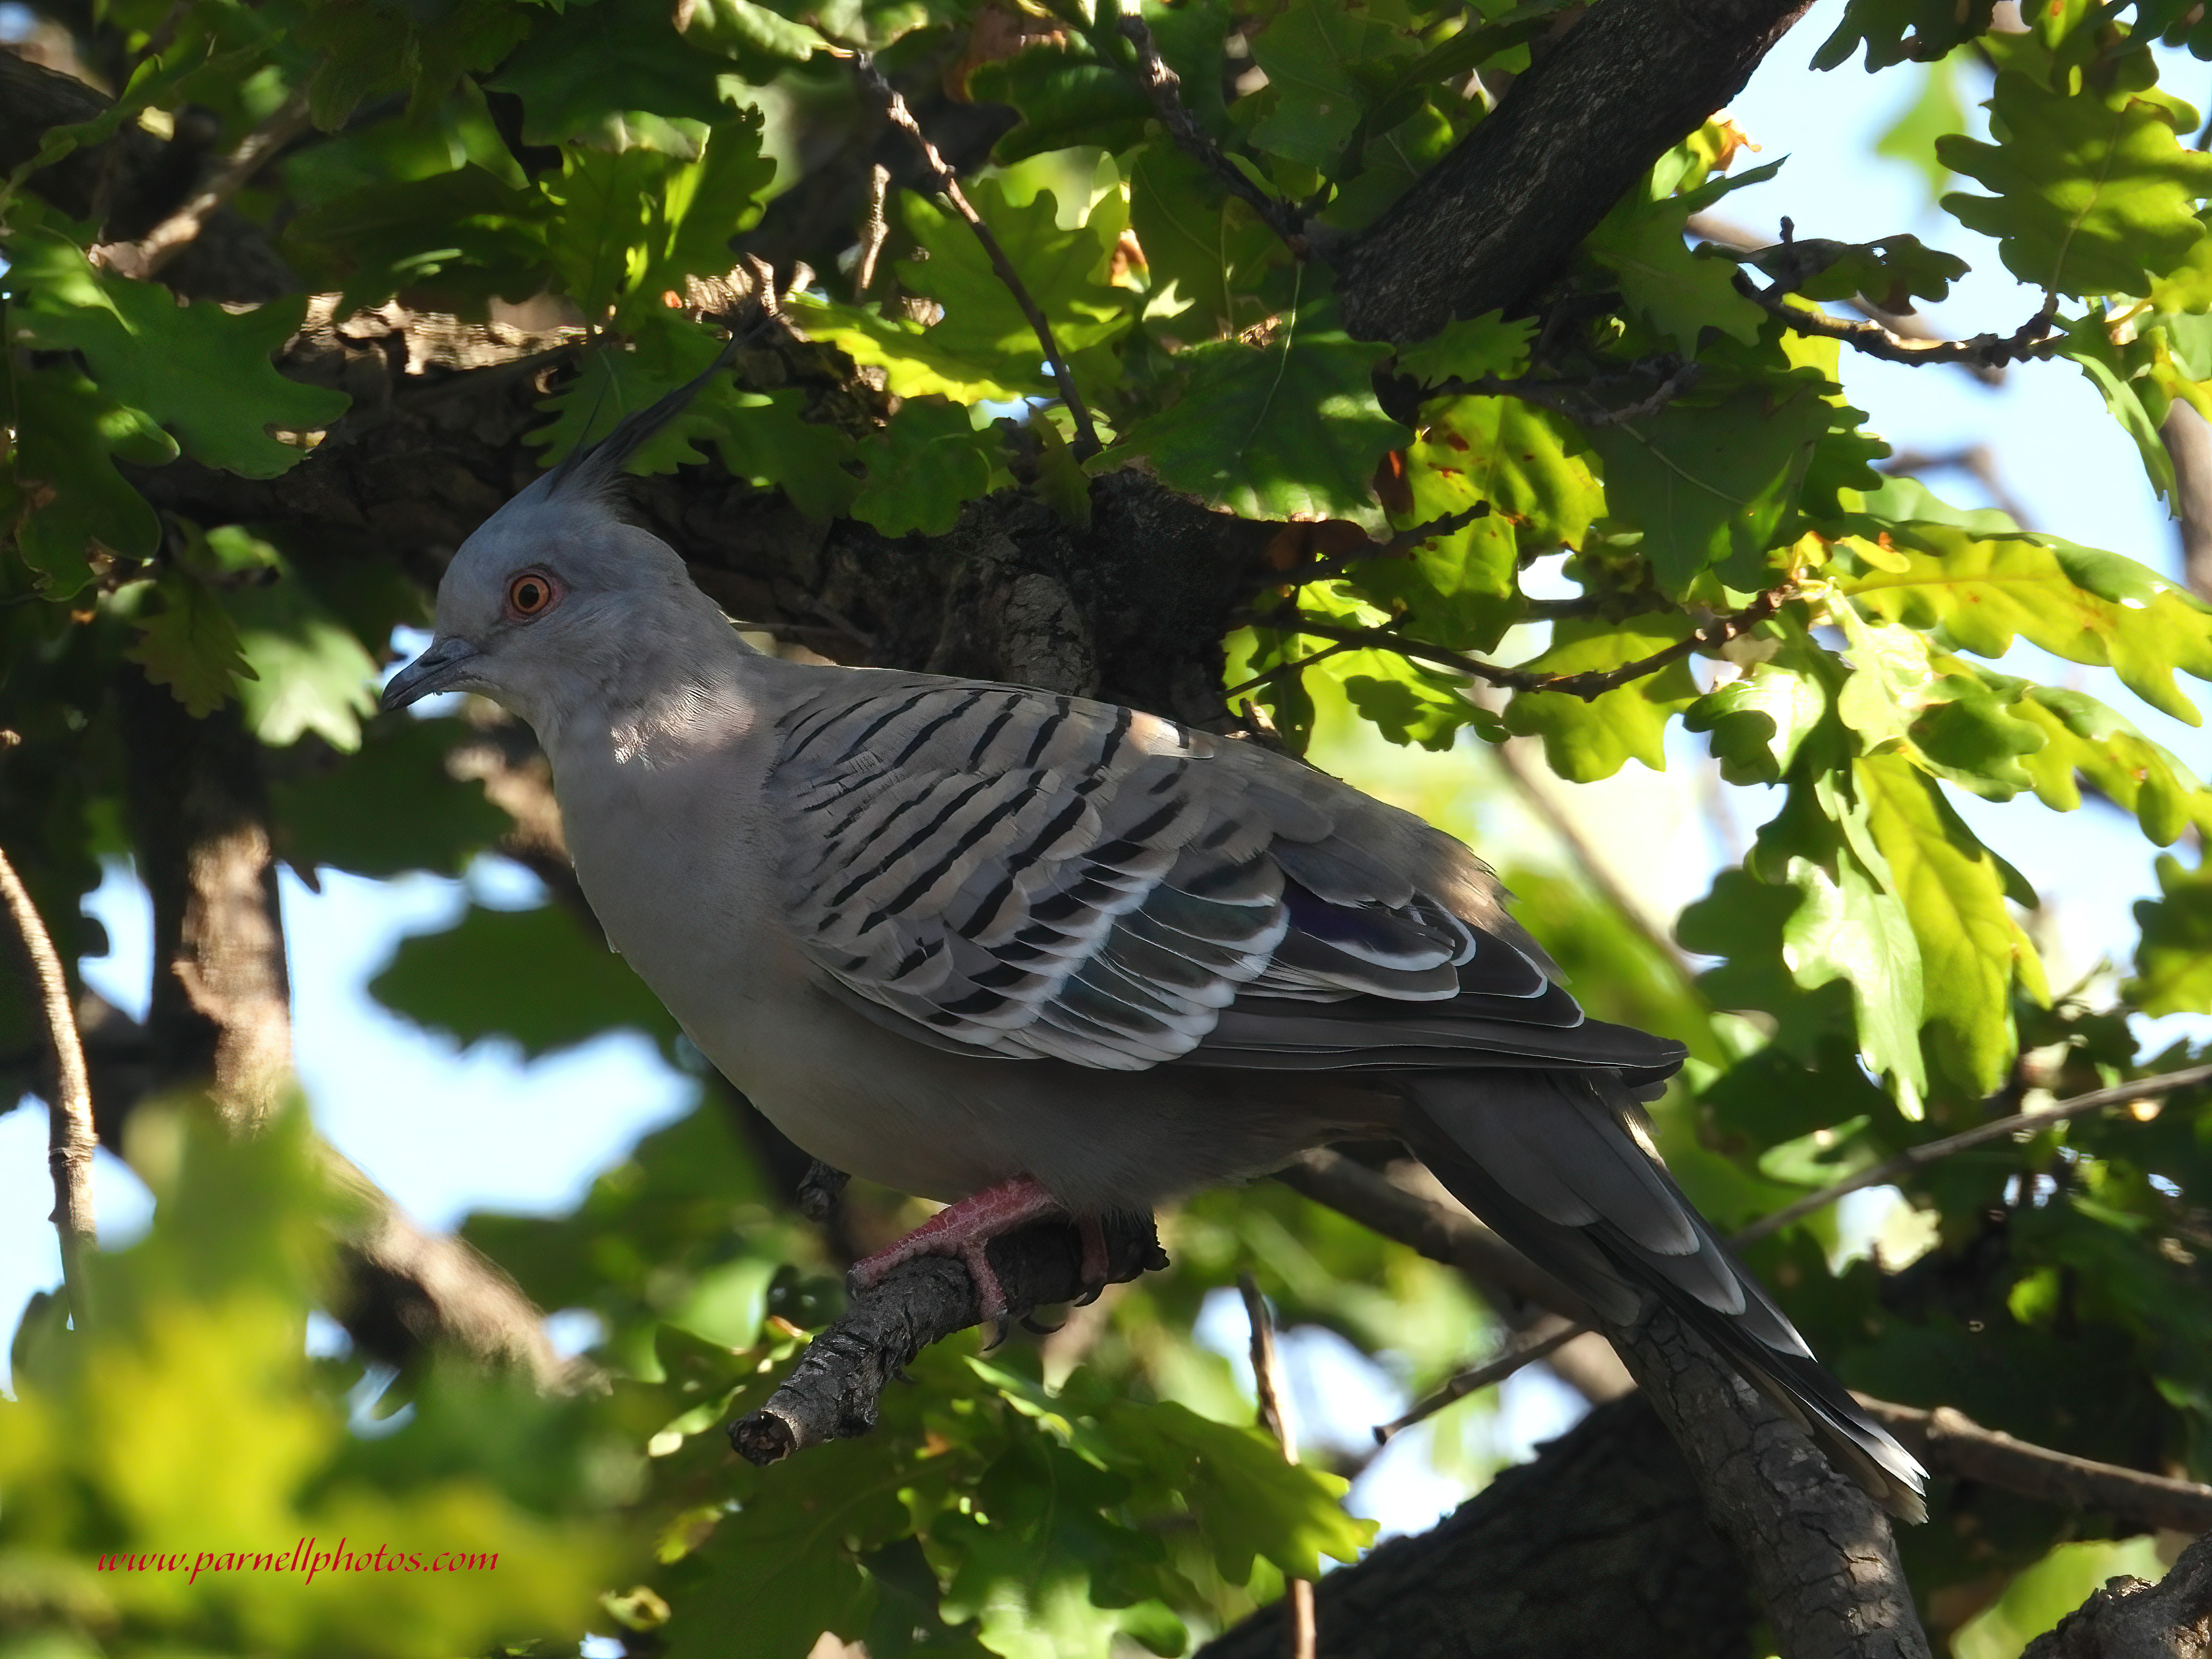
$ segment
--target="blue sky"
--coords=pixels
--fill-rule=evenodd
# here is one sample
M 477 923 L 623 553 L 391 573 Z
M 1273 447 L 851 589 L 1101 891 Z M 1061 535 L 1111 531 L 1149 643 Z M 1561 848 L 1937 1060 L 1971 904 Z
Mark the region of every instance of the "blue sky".
M 464 1054 L 380 1011 L 362 988 L 404 935 L 444 927 L 469 899 L 514 906 L 538 902 L 535 883 L 512 866 L 488 860 L 464 883 L 420 877 L 380 884 L 329 873 L 319 896 L 287 877 L 283 901 L 295 996 L 295 1040 L 301 1078 L 323 1132 L 424 1223 L 445 1227 L 473 1207 L 550 1214 L 566 1208 L 642 1133 L 685 1110 L 696 1090 L 640 1039 L 613 1037 L 528 1065 L 511 1046 L 488 1042 Z M 1790 213 L 1801 234 L 1858 240 L 1910 231 L 1967 258 L 1976 270 L 1932 316 L 1948 332 L 2011 331 L 2039 302 L 2002 271 L 1992 245 L 1927 208 L 1927 185 L 1911 167 L 1875 156 L 1871 145 L 1917 85 L 1910 74 L 1870 78 L 1854 67 L 1818 76 L 1805 66 L 1840 11 L 1841 0 L 1820 0 L 1731 108 L 1766 161 L 1788 156 L 1778 179 L 1729 197 L 1721 211 L 1764 232 Z M 2019 367 L 1994 391 L 1954 370 L 1905 368 L 1846 354 L 1844 389 L 1900 450 L 1943 451 L 1985 443 L 2033 526 L 2178 574 L 2178 539 L 2130 444 L 2079 373 L 2063 364 Z M 2154 890 L 2150 850 L 2125 819 L 2095 806 L 2066 816 L 2021 803 L 2001 811 L 1963 799 L 1961 808 L 2051 903 L 2064 946 L 2054 984 L 2103 955 L 2124 960 L 2133 942 L 2132 902 Z M 51 1228 L 42 1111 L 0 1115 L 0 1331 L 12 1328 L 24 1299 L 60 1276 Z M 1316 1439 L 1348 1444 L 1404 1404 L 1395 1384 L 1335 1339 L 1308 1334 L 1292 1340 L 1294 1401 Z M 1398 1528 L 1419 1528 L 1461 1494 L 1459 1481 L 1431 1470 L 1427 1441 L 1417 1432 L 1397 1440 L 1360 1484 L 1355 1505 Z M 149 930 L 142 892 L 118 869 L 90 906 L 110 931 L 113 953 L 84 967 L 93 986 L 134 1014 L 145 1002 Z M 1498 1449 L 1516 1456 L 1572 1419 L 1572 1398 L 1540 1370 L 1512 1382 L 1487 1430 Z M 2046 660 L 2018 670 L 2081 687 L 2113 702 L 2202 774 L 2212 770 L 2212 738 L 2140 707 L 2106 674 Z M 94 1188 L 105 1241 L 123 1243 L 143 1229 L 149 1200 L 127 1170 L 103 1155 Z M 1241 1356 L 1243 1316 L 1231 1299 L 1207 1309 L 1200 1336 Z M 1673 903 L 1704 890 L 1712 864 L 1675 860 L 1662 888 Z M 2168 60 L 2168 88 L 2185 98 L 2203 95 L 2208 68 L 2177 53 Z M 1972 481 L 1946 476 L 1936 485 L 1961 504 L 1984 504 Z M 1746 831 L 1771 809 L 1752 797 L 1732 804 Z M 1626 778 L 1623 790 L 1674 787 L 1671 781 Z

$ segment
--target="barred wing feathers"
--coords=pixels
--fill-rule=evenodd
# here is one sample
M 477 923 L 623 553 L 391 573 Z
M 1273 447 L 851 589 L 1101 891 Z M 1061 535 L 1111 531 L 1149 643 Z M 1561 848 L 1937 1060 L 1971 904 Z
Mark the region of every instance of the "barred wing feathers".
M 1542 951 L 1504 911 L 1495 877 L 1460 844 L 1412 817 L 1280 757 L 1122 708 L 1011 687 L 883 674 L 860 696 L 843 674 L 784 717 L 768 787 L 786 836 L 786 900 L 800 943 L 845 1000 L 939 1047 L 1132 1071 L 1172 1060 L 1231 1066 L 1609 1066 L 1663 1077 L 1680 1050 L 1643 1034 L 1586 1021 Z

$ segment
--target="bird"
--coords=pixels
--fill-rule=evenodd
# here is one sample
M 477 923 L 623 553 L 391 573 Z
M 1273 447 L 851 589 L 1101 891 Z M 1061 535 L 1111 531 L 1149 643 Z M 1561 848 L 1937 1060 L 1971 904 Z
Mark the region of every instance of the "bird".
M 441 575 L 431 643 L 386 685 L 386 710 L 449 690 L 481 694 L 532 727 L 547 757 L 577 879 L 606 936 L 700 1049 L 785 1135 L 825 1165 L 947 1206 L 853 1273 L 863 1286 L 916 1255 L 954 1255 L 968 1267 L 987 1322 L 1008 1311 L 983 1245 L 1048 1216 L 1079 1225 L 1087 1283 L 1104 1281 L 1101 1221 L 1276 1169 L 1306 1149 L 1346 1139 L 1399 1140 L 1469 1208 L 1617 1328 L 1633 1324 L 1651 1297 L 1673 1308 L 1893 1514 L 1923 1518 L 1924 1471 L 1820 1364 L 1790 1321 L 1681 1192 L 1657 1152 L 1645 1110 L 1686 1057 L 1681 1043 L 1586 1017 L 1489 866 L 1455 837 L 1283 753 L 1132 709 L 1016 685 L 789 659 L 751 649 L 668 544 L 622 514 L 623 463 L 721 363 L 538 477 L 470 535 Z

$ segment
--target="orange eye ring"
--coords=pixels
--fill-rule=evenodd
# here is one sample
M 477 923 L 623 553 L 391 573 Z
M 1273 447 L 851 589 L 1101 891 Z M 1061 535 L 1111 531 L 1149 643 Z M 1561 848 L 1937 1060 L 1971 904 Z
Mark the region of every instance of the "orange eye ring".
M 541 571 L 529 570 L 521 573 L 511 579 L 507 593 L 507 608 L 513 616 L 526 619 L 540 615 L 549 609 L 559 596 L 559 589 L 553 578 Z

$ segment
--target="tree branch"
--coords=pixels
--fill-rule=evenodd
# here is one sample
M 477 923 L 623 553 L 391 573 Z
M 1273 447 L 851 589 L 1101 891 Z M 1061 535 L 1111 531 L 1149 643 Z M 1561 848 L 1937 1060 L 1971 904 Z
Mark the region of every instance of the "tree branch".
M 854 53 L 855 73 L 864 87 L 881 102 L 889 119 L 908 133 L 921 150 L 939 189 L 977 237 L 1000 281 L 1008 289 L 1035 333 L 1050 368 L 1058 391 L 1075 424 L 1076 436 L 1071 447 L 1078 459 L 1088 459 L 1102 448 L 1092 418 L 1051 327 L 993 232 L 969 202 L 952 169 L 925 134 L 900 95 L 866 53 Z
M 1707 1343 L 1656 1298 L 1648 1298 L 1645 1314 L 1635 1326 L 1607 1332 L 1692 1468 L 1714 1524 L 1749 1567 L 1784 1659 L 1927 1659 L 1929 1652 L 1885 1516 L 1869 1495 L 1818 1451 L 1802 1428 L 1744 1380 Z
M 1745 609 L 1714 618 L 1677 642 L 1636 661 L 1609 670 L 1553 675 L 1491 663 L 1442 647 L 1408 639 L 1390 629 L 1352 628 L 1300 611 L 1289 616 L 1261 614 L 1244 618 L 1253 624 L 1338 641 L 1354 647 L 1386 650 L 1413 659 L 1449 668 L 1499 687 L 1522 692 L 1552 692 L 1591 701 L 1607 692 L 1658 671 L 1698 651 L 1718 648 L 1771 617 L 1795 592 L 1794 584 L 1786 584 L 1762 594 Z
M 789 1376 L 762 1407 L 729 1425 L 732 1445 L 748 1462 L 765 1466 L 812 1445 L 867 1433 L 876 1424 L 881 1392 L 926 1346 L 981 1322 L 979 1297 L 966 1267 L 956 1260 L 928 1256 L 905 1263 L 854 1298 L 846 1313 L 809 1346 Z M 1010 1316 L 1073 1300 L 1084 1292 L 1081 1236 L 1072 1224 L 1048 1222 L 989 1242 L 987 1255 L 1006 1292 Z M 1150 1217 L 1116 1215 L 1104 1220 L 1109 1282 L 1123 1282 L 1166 1263 Z
M 1512 1288 L 1550 1310 L 1557 1323 L 1534 1328 L 1502 1355 L 1457 1379 L 1405 1418 L 1376 1431 L 1392 1434 L 1478 1388 L 1490 1386 L 1545 1355 L 1534 1350 L 1589 1328 L 1587 1309 L 1471 1215 L 1405 1190 L 1340 1153 L 1323 1149 L 1309 1152 L 1275 1176 L 1285 1184 L 1438 1262 Z M 2141 1528 L 2212 1528 L 2212 1487 L 2083 1459 L 1983 1428 L 1949 1407 L 1924 1410 L 1859 1395 L 1860 1401 L 1936 1474 L 1978 1482 L 2020 1495 L 2100 1513 Z M 2212 1078 L 2212 1066 L 2122 1086 L 1966 1132 L 1976 1144 L 2104 1105 L 2169 1092 Z M 1733 1243 L 1748 1242 L 1763 1223 L 1736 1233 Z
M 2212 1529 L 2212 1486 L 2086 1459 L 2022 1441 L 2001 1431 L 1986 1429 L 1949 1406 L 1922 1410 L 1859 1396 L 1862 1404 L 1934 1473 L 1980 1484 L 2074 1510 L 2109 1516 L 2125 1526 L 2146 1531 L 2166 1528 L 2195 1533 Z
M 1319 1650 L 1330 1659 L 1552 1659 L 1593 1652 L 1684 1659 L 1749 1659 L 1754 1613 L 1741 1565 L 1712 1528 L 1688 1469 L 1643 1396 L 1633 1395 L 1595 1409 L 1528 1464 L 1510 1468 L 1429 1532 L 1385 1540 L 1359 1561 L 1327 1572 L 1316 1586 Z M 1197 1659 L 1282 1659 L 1289 1608 L 1278 1600 L 1202 1648 Z
M 1807 302 L 1794 302 L 1783 282 L 1762 288 L 1740 270 L 1735 278 L 1737 289 L 1797 333 L 1838 340 L 1865 354 L 1881 360 L 1917 367 L 1936 364 L 1959 364 L 1991 369 L 2045 356 L 2056 314 L 2057 298 L 2053 293 L 2040 309 L 2009 337 L 1984 333 L 1966 340 L 1929 339 L 1900 334 L 1878 322 L 1838 318 Z
M 1990 1142 L 2033 1133 L 2045 1127 L 2106 1107 L 2161 1097 L 2174 1092 L 2212 1082 L 2212 1064 L 2141 1079 L 1990 1121 L 1953 1135 L 1909 1147 L 1893 1157 L 1754 1220 L 1735 1235 L 1731 1242 L 1739 1246 L 1759 1241 L 1847 1194 L 1869 1187 L 1888 1184 L 1930 1164 Z
M 1298 1457 L 1291 1425 L 1286 1413 L 1278 1346 L 1269 1311 L 1252 1274 L 1240 1273 L 1238 1285 L 1248 1316 L 1251 1362 L 1261 1427 L 1274 1437 L 1287 1464 L 1296 1466 Z M 1317 1638 L 1314 1582 L 1306 1578 L 1291 1578 L 1285 1595 L 1291 1606 L 1291 1638 L 1285 1649 L 1291 1659 L 1316 1659 Z
M 91 251 L 94 262 L 127 277 L 149 281 L 161 274 L 200 235 L 212 215 L 228 204 L 275 155 L 307 131 L 310 124 L 307 93 L 302 87 L 245 137 L 181 206 L 134 242 L 102 244 Z
M 1136 49 L 1139 83 L 1153 104 L 1162 125 L 1182 149 L 1214 175 L 1230 193 L 1246 202 L 1299 258 L 1308 258 L 1313 252 L 1313 233 L 1297 206 L 1262 189 L 1228 158 L 1180 98 L 1181 79 L 1164 61 L 1152 33 L 1139 16 L 1124 15 L 1120 30 Z
M 2186 1548 L 2156 1587 L 2134 1577 L 2115 1577 L 2055 1628 L 2028 1644 L 2021 1659 L 2203 1659 L 2212 1629 L 2212 1534 L 2206 1535 Z
M 85 1261 L 98 1243 L 89 1176 L 97 1144 L 86 1061 L 70 1006 L 67 977 L 50 934 L 27 888 L 4 853 L 0 853 L 0 893 L 13 921 L 27 979 L 33 990 L 48 1043 L 54 1079 L 50 1107 L 50 1164 L 56 1200 L 52 1218 L 58 1236 L 64 1282 L 74 1325 L 81 1331 L 88 1327 L 93 1310 Z
M 1346 325 L 1356 337 L 1402 343 L 1430 337 L 1453 318 L 1518 305 L 1555 274 L 1615 202 L 1639 181 L 1659 156 L 1727 102 L 1803 9 L 1804 0 L 1713 0 L 1691 6 L 1672 0 L 1610 0 L 1591 9 L 1514 81 L 1498 106 L 1374 223 L 1333 255 Z

